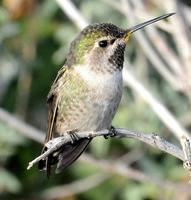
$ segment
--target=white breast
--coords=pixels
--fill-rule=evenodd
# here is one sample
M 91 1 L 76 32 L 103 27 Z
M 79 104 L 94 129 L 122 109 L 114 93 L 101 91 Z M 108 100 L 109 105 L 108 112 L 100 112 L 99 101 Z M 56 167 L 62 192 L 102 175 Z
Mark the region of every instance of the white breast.
M 111 123 L 112 120 L 117 108 L 121 98 L 122 92 L 122 75 L 121 71 L 116 71 L 112 73 L 99 74 L 83 66 L 76 66 L 75 69 L 76 71 L 83 80 L 87 83 L 89 88 L 91 88 L 85 105 L 87 110 L 88 110 L 88 115 L 84 115 L 86 119 L 83 120 L 86 125 L 87 130 L 88 129 L 95 130 L 99 130 L 104 129 L 110 127 Z
M 75 67 L 76 72 L 82 77 L 89 86 L 90 88 L 95 89 L 101 94 L 104 96 L 112 96 L 117 94 L 115 93 L 123 92 L 118 90 L 122 90 L 122 72 L 120 71 L 116 71 L 112 73 L 97 73 L 94 71 L 85 66 L 80 66 L 80 65 Z

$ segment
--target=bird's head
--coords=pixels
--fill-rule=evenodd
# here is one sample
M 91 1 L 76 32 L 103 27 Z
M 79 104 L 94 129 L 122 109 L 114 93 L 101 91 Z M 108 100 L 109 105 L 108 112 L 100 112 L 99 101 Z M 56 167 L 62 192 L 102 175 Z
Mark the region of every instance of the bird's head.
M 126 47 L 131 36 L 134 32 L 146 26 L 163 19 L 169 17 L 175 13 L 170 13 L 150 20 L 139 24 L 128 29 L 122 29 L 110 23 L 98 23 L 90 25 L 83 29 L 73 42 L 71 44 L 70 50 L 67 59 L 67 65 L 73 66 L 74 65 L 82 65 L 90 67 L 95 70 L 100 72 L 107 71 L 113 72 L 111 71 L 121 70 L 123 66 L 124 56 L 125 47 Z

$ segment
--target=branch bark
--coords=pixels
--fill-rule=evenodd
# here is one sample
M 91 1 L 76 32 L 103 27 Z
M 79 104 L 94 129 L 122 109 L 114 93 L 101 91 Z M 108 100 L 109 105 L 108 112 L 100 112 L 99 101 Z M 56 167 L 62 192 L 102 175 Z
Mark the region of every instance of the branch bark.
M 184 161 L 184 155 L 182 150 L 178 147 L 171 143 L 170 143 L 159 136 L 155 134 L 151 134 L 124 129 L 120 128 L 116 128 L 115 131 L 115 135 L 109 130 L 103 130 L 95 132 L 86 132 L 88 131 L 81 132 L 77 132 L 75 133 L 77 137 L 79 140 L 85 138 L 92 138 L 100 136 L 108 137 L 129 138 L 137 139 L 138 140 L 146 143 L 154 147 L 172 155 Z M 63 136 L 55 138 L 49 141 L 46 145 L 48 149 L 47 151 L 38 157 L 33 160 L 33 161 L 29 162 L 27 169 L 30 169 L 33 165 L 37 163 L 41 160 L 46 158 L 52 153 L 56 151 L 62 147 L 63 146 L 69 143 L 73 143 L 73 140 L 69 133 L 65 133 L 67 134 L 63 134 Z
M 182 150 L 177 146 L 171 143 L 170 143 L 159 136 L 155 134 L 150 133 L 146 133 L 128 130 L 120 128 L 114 130 L 116 130 L 116 137 L 120 137 L 133 138 L 146 143 L 154 147 L 170 154 L 182 160 L 184 160 L 184 154 Z M 0 109 L 0 121 L 3 122 L 13 128 L 20 133 L 28 138 L 29 138 L 40 143 L 43 143 L 44 139 L 43 139 L 45 134 L 41 131 L 29 125 L 13 116 L 1 108 Z M 50 141 L 47 145 L 49 149 L 49 150 L 53 148 L 53 144 L 55 149 L 58 144 L 57 148 L 61 145 L 72 142 L 72 140 L 69 134 L 65 134 L 65 136 L 63 137 L 59 137 Z M 103 131 L 93 132 L 81 132 L 77 133 L 79 139 L 82 138 L 88 138 L 86 137 L 93 138 L 99 136 L 111 136 L 111 132 L 108 130 L 101 130 Z

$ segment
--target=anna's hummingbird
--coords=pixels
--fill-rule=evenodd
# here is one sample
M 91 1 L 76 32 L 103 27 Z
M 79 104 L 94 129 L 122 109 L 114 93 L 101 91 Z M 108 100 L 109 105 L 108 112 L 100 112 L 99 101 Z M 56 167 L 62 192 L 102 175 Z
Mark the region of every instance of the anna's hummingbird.
M 129 29 L 122 29 L 110 23 L 99 23 L 90 25 L 83 29 L 72 43 L 65 63 L 58 73 L 48 95 L 47 101 L 48 105 L 48 129 L 45 141 L 45 143 L 54 138 L 62 135 L 67 132 L 69 133 L 79 131 L 96 131 L 104 129 L 109 129 L 122 95 L 122 73 L 124 58 L 124 52 L 128 41 L 132 33 L 150 24 L 173 15 L 175 13 L 169 13 L 137 25 Z M 39 169 L 47 170 L 48 174 L 51 166 L 57 163 L 57 168 L 59 171 L 64 169 L 76 160 L 82 153 L 90 142 L 90 139 L 81 139 L 74 143 L 75 144 L 66 145 L 45 159 L 39 162 Z M 45 146 L 43 152 L 47 149 Z

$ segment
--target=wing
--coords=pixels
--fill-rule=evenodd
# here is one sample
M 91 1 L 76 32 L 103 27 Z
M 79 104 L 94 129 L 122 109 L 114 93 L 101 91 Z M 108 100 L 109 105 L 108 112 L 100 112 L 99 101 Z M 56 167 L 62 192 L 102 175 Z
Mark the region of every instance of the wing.
M 69 70 L 67 66 L 64 66 L 58 73 L 58 74 L 52 86 L 48 95 L 47 101 L 48 105 L 48 128 L 46 138 L 45 140 L 45 144 L 50 140 L 55 137 L 55 134 L 57 134 L 55 130 L 55 124 L 57 116 L 57 112 L 59 112 L 58 108 L 58 104 L 60 104 L 60 99 L 61 99 L 64 92 L 67 101 L 67 97 L 71 100 L 75 99 L 76 98 L 78 103 L 79 100 L 78 93 L 84 92 L 83 88 L 82 87 L 77 88 L 79 89 L 81 88 L 81 91 L 77 90 L 74 89 L 74 85 L 72 84 L 67 84 L 68 76 L 68 74 L 70 74 L 69 77 L 70 80 L 75 77 L 71 77 L 71 73 L 69 73 L 68 73 L 70 69 Z M 84 139 L 80 140 L 75 144 L 66 145 L 53 155 L 53 154 L 48 156 L 48 158 L 39 161 L 38 166 L 39 170 L 46 170 L 47 172 L 47 177 L 48 175 L 49 177 L 50 173 L 51 166 L 57 163 L 57 171 L 61 171 L 68 166 L 74 162 L 81 154 L 84 151 L 91 140 L 89 139 Z M 82 83 L 78 82 L 78 77 L 75 76 L 77 83 L 77 87 L 81 84 L 82 86 Z M 43 154 L 47 149 L 44 145 L 42 152 Z M 69 91 L 69 96 L 67 96 L 67 91 Z M 73 127 L 74 130 L 77 127 Z
M 54 123 L 56 119 L 56 114 L 58 106 L 59 98 L 59 91 L 58 93 L 59 88 L 59 84 L 61 80 L 59 79 L 63 78 L 64 73 L 66 72 L 67 68 L 66 66 L 63 66 L 59 71 L 56 78 L 53 83 L 47 97 L 48 111 L 48 128 L 45 140 L 45 144 L 46 143 L 53 138 L 53 134 L 54 134 L 53 130 L 54 126 Z
M 45 144 L 54 137 L 54 123 L 56 119 L 57 107 L 58 109 L 59 95 L 58 91 L 59 89 L 59 84 L 62 78 L 68 67 L 64 66 L 59 70 L 59 71 L 52 85 L 47 97 L 48 111 L 48 127 L 46 136 L 44 144 Z M 45 160 L 43 160 L 39 161 L 38 166 L 39 169 L 42 170 L 47 170 L 47 174 L 49 177 L 50 171 L 50 165 L 51 165 L 53 161 L 52 161 L 51 157 L 50 157 Z M 42 154 L 43 153 L 47 150 L 46 146 L 44 146 L 42 150 Z

